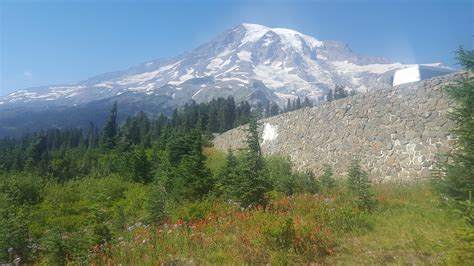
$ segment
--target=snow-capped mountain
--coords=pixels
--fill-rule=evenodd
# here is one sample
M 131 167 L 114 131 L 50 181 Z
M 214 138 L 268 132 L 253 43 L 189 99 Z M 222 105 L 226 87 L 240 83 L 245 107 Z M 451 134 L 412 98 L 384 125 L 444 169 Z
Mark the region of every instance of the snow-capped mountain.
M 198 102 L 208 101 L 214 98 L 232 95 L 236 100 L 265 101 L 269 100 L 283 105 L 287 98 L 302 97 L 317 99 L 324 95 L 337 84 L 362 92 L 369 90 L 391 86 L 393 71 L 409 66 L 399 63 L 392 63 L 383 58 L 357 55 L 346 44 L 335 41 L 322 41 L 290 29 L 274 28 L 253 24 L 241 24 L 219 35 L 211 41 L 174 58 L 151 61 L 123 71 L 108 73 L 82 81 L 59 85 L 24 89 L 0 98 L 0 112 L 13 114 L 18 107 L 39 111 L 47 109 L 50 113 L 53 108 L 79 108 L 93 104 L 105 104 L 115 101 L 136 105 L 129 111 L 140 109 L 158 111 L 181 105 L 193 99 Z

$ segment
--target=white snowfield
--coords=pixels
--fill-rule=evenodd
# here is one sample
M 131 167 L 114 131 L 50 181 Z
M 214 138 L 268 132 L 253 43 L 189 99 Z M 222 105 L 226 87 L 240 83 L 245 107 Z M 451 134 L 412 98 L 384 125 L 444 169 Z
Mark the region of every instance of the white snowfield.
M 403 69 L 397 70 L 394 74 L 393 82 L 393 86 L 395 86 L 408 83 L 415 82 L 434 77 L 449 74 L 455 72 L 456 70 L 446 67 L 437 66 L 432 64 L 433 65 L 416 65 L 408 67 Z
M 277 125 L 272 125 L 269 123 L 265 123 L 263 132 L 262 139 L 263 139 L 262 144 L 264 144 L 267 142 L 275 140 L 278 136 L 278 131 L 277 133 L 278 127 Z
M 287 99 L 307 97 L 314 100 L 322 99 L 336 84 L 344 86 L 348 89 L 363 92 L 376 88 L 384 88 L 392 86 L 393 73 L 399 69 L 393 80 L 393 85 L 420 80 L 435 74 L 448 73 L 453 70 L 441 69 L 441 64 L 424 65 L 437 68 L 433 69 L 399 63 L 394 63 L 382 58 L 358 55 L 345 44 L 335 41 L 322 41 L 294 30 L 282 28 L 272 28 L 256 24 L 244 23 L 233 28 L 220 35 L 215 39 L 181 55 L 171 59 L 150 61 L 127 70 L 96 77 L 87 80 L 64 85 L 25 89 L 0 98 L 0 102 L 7 104 L 34 101 L 38 102 L 52 100 L 62 103 L 85 103 L 97 100 L 121 96 L 126 98 L 127 92 L 146 95 L 168 95 L 172 104 L 181 103 L 193 99 L 199 102 L 218 97 L 234 96 L 236 98 L 248 100 L 256 90 L 263 90 L 268 99 L 282 106 L 286 104 Z M 262 81 L 256 84 L 253 80 Z

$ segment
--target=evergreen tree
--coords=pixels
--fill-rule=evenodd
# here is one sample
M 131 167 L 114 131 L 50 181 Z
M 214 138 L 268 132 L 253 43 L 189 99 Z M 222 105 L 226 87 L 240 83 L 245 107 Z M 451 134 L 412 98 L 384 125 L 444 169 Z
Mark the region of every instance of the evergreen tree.
M 270 116 L 274 116 L 279 114 L 280 110 L 278 105 L 276 103 L 272 103 L 271 107 L 270 108 Z
M 224 119 L 225 129 L 226 131 L 230 129 L 235 125 L 236 115 L 236 107 L 234 99 L 231 95 L 227 99 L 225 111 L 224 115 L 225 121 Z
M 349 188 L 357 197 L 357 204 L 359 208 L 367 211 L 371 212 L 375 206 L 375 201 L 374 196 L 372 190 L 371 183 L 366 172 L 361 169 L 360 164 L 358 159 L 354 159 L 351 163 L 348 173 L 348 184 Z
M 285 112 L 288 112 L 293 110 L 290 99 L 287 99 L 287 102 Z
M 115 102 L 110 112 L 110 114 L 103 130 L 101 140 L 101 146 L 106 149 L 112 149 L 115 147 L 116 143 L 116 138 L 118 129 L 117 120 L 117 102 Z
M 233 151 L 230 148 L 226 156 L 226 161 L 222 169 L 220 170 L 218 178 L 219 180 L 217 185 L 217 189 L 218 193 L 226 198 L 234 198 L 238 197 L 238 186 L 237 188 L 239 178 L 239 174 L 238 170 L 239 168 L 239 164 L 238 160 Z
M 96 143 L 96 134 L 94 125 L 91 121 L 87 132 L 87 146 L 88 148 L 92 148 L 95 147 Z
M 213 100 L 211 103 L 209 110 L 209 118 L 208 125 L 207 129 L 210 136 L 213 133 L 219 132 L 219 123 L 218 116 L 217 101 Z
M 265 111 L 265 117 L 270 117 L 270 108 L 271 104 L 270 101 L 268 101 L 266 102 Z
M 147 206 L 150 213 L 150 219 L 153 224 L 158 224 L 164 220 L 168 217 L 167 210 L 167 198 L 168 196 L 164 186 L 159 180 L 155 180 L 151 185 L 149 189 L 149 192 Z
M 177 201 L 188 200 L 194 200 L 202 198 L 208 194 L 212 190 L 214 183 L 210 172 L 205 163 L 205 157 L 202 152 L 203 143 L 201 133 L 193 129 L 189 136 L 191 143 L 191 148 L 190 153 L 183 156 L 176 170 L 176 178 L 173 190 L 173 195 Z
M 152 179 L 152 164 L 148 159 L 145 150 L 142 146 L 136 146 L 131 155 L 130 162 L 130 169 L 131 179 L 136 182 L 145 183 L 149 183 Z
M 331 90 L 330 88 L 326 96 L 326 101 L 328 102 L 332 102 L 334 100 L 332 88 Z
M 44 170 L 46 170 L 46 165 L 48 156 L 47 141 L 46 135 L 42 132 L 36 136 L 33 140 L 28 149 L 27 154 L 27 159 L 26 166 L 29 170 L 33 171 L 34 168 L 36 168 L 44 173 Z
M 303 107 L 311 107 L 309 108 L 313 107 L 313 105 L 311 101 L 310 101 L 308 97 L 305 97 L 303 103 Z
M 301 101 L 299 97 L 296 99 L 296 103 L 294 104 L 295 108 L 295 110 L 301 109 L 302 108 L 301 103 Z
M 333 177 L 333 173 L 332 169 L 329 165 L 325 165 L 324 168 L 323 173 L 319 178 L 321 185 L 326 191 L 331 189 L 335 187 L 336 182 L 334 178 Z
M 474 68 L 474 50 L 466 50 L 461 46 L 460 46 L 455 53 L 456 53 L 456 58 L 461 66 L 465 69 L 472 71 Z
M 238 194 L 240 203 L 245 207 L 260 205 L 267 205 L 267 200 L 264 194 L 270 190 L 270 184 L 266 174 L 264 162 L 261 151 L 259 141 L 258 126 L 256 118 L 253 116 L 251 118 L 247 132 L 247 138 L 246 142 L 248 147 L 243 153 L 240 171 Z
M 343 98 L 347 97 L 347 94 L 344 87 L 345 86 L 339 85 L 336 84 L 334 91 L 334 100 L 342 99 Z
M 457 84 L 446 88 L 448 95 L 458 103 L 454 109 L 448 116 L 456 125 L 453 131 L 457 137 L 454 151 L 450 154 L 448 162 L 442 165 L 442 168 L 445 172 L 445 177 L 441 185 L 442 190 L 445 194 L 458 202 L 458 207 L 466 213 L 470 222 L 474 224 L 474 208 L 472 205 L 472 194 L 474 194 L 474 79 L 472 76 L 458 81 Z M 474 71 L 474 50 L 467 51 L 460 47 L 457 51 L 457 57 L 463 67 L 469 71 Z

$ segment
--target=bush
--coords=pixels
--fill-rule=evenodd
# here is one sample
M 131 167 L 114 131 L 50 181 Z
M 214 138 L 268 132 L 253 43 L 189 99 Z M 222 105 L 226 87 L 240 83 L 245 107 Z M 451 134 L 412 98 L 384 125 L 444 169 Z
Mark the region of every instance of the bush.
M 334 188 L 336 184 L 336 182 L 334 178 L 333 177 L 333 173 L 332 168 L 328 165 L 326 164 L 324 167 L 323 173 L 319 178 L 319 180 L 321 184 L 321 188 L 325 190 L 326 192 Z
M 50 264 L 64 264 L 68 261 L 83 262 L 88 261 L 89 249 L 97 245 L 104 245 L 112 240 L 114 232 L 119 231 L 124 228 L 127 223 L 133 223 L 132 219 L 140 217 L 144 211 L 143 204 L 139 204 L 136 200 L 144 201 L 145 190 L 142 185 L 129 182 L 117 176 L 112 176 L 100 179 L 88 178 L 78 181 L 70 181 L 63 184 L 51 184 L 46 187 L 43 201 L 39 203 L 33 213 L 33 217 L 29 225 L 30 232 L 39 246 L 42 255 Z
M 23 262 L 28 262 L 31 257 L 32 251 L 30 247 L 31 241 L 29 234 L 28 226 L 31 220 L 31 210 L 36 203 L 40 202 L 44 184 L 40 178 L 32 175 L 17 174 L 9 176 L 0 176 L 0 261 L 8 261 L 12 255 L 20 257 Z M 13 248 L 12 254 L 9 254 L 8 249 Z
M 367 173 L 360 168 L 359 160 L 353 160 L 350 166 L 348 176 L 348 186 L 351 192 L 353 192 L 357 197 L 357 204 L 360 209 L 370 212 L 374 209 L 376 203 L 372 189 L 372 186 Z
M 291 195 L 298 191 L 298 187 L 297 181 L 295 177 L 292 173 L 292 166 L 288 159 L 278 156 L 270 156 L 266 158 L 266 170 L 268 173 L 268 179 L 272 184 L 274 189 L 278 192 L 282 193 L 286 195 Z
M 184 204 L 178 207 L 173 211 L 171 216 L 173 220 L 183 220 L 188 222 L 192 222 L 204 219 L 219 210 L 223 208 L 223 206 L 220 202 L 209 199 L 204 200 L 190 203 Z
M 294 243 L 295 233 L 294 223 L 292 218 L 286 218 L 282 219 L 278 219 L 271 222 L 269 226 L 265 227 L 262 231 L 263 235 L 268 246 L 273 249 L 276 250 L 288 251 L 292 248 Z

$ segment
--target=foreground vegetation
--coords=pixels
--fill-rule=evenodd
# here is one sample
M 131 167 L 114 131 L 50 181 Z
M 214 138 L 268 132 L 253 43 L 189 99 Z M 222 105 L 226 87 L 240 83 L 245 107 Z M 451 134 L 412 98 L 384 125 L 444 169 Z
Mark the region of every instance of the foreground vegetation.
M 341 177 L 328 183 L 321 177 L 315 178 L 315 191 L 309 191 L 296 184 L 306 180 L 307 176 L 291 174 L 282 179 L 287 173 L 284 158 L 273 157 L 265 159 L 275 181 L 295 184 L 291 193 L 276 187 L 264 195 L 268 204 L 245 208 L 233 201 L 214 195 L 197 200 L 178 203 L 158 196 L 154 184 L 141 184 L 116 176 L 72 180 L 62 184 L 48 184 L 41 186 L 34 178 L 17 175 L 5 179 L 24 205 L 18 209 L 9 209 L 12 220 L 3 236 L 20 242 L 27 249 L 22 259 L 43 265 L 77 263 L 100 265 L 160 264 L 165 263 L 259 264 L 268 263 L 282 264 L 307 263 L 348 264 L 443 264 L 466 265 L 472 260 L 472 236 L 474 232 L 461 213 L 454 211 L 429 182 L 406 184 L 377 184 L 371 187 L 373 205 L 369 211 L 360 205 L 361 197 L 351 189 L 347 177 Z M 225 155 L 208 147 L 205 151 L 207 158 L 206 163 L 212 169 L 222 169 L 225 165 Z M 152 222 L 157 213 L 163 216 L 159 223 Z
M 387 184 L 375 188 L 379 204 L 377 210 L 370 214 L 358 210 L 345 188 L 339 187 L 329 194 L 301 194 L 289 197 L 282 196 L 272 200 L 266 210 L 259 208 L 247 211 L 220 201 L 206 201 L 181 207 L 175 211 L 173 219 L 158 227 L 138 224 L 129 228 L 123 238 L 103 246 L 98 246 L 94 253 L 93 261 L 97 264 L 116 263 L 133 264 L 139 261 L 151 264 L 160 263 L 263 264 L 267 263 L 282 264 L 326 263 L 331 264 L 441 264 L 468 265 L 473 258 L 470 252 L 461 248 L 467 244 L 460 237 L 469 227 L 458 214 L 444 208 L 428 184 L 401 185 Z

